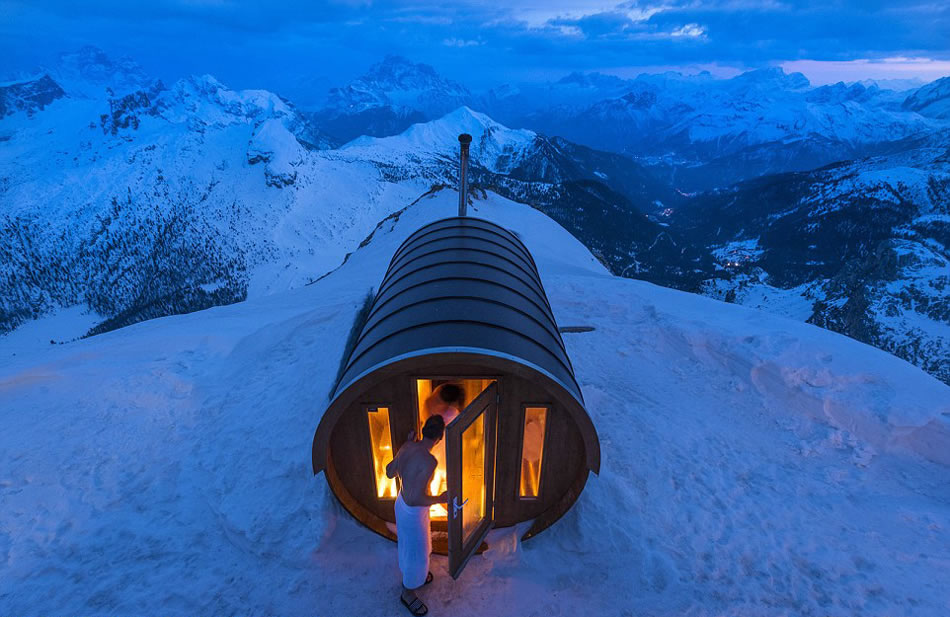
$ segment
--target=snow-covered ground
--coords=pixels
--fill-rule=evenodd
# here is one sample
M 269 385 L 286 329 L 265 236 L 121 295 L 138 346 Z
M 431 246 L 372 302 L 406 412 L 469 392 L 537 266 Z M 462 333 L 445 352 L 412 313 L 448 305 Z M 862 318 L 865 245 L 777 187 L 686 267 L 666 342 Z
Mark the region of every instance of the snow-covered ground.
M 950 388 L 902 360 L 834 333 L 757 311 L 608 274 L 581 244 L 536 210 L 495 197 L 476 202 L 473 212 L 519 232 L 534 254 L 560 326 L 594 326 L 595 331 L 564 336 L 603 448 L 603 465 L 570 513 L 545 532 L 521 545 L 514 530 L 495 530 L 489 552 L 472 560 L 458 582 L 447 576 L 445 558 L 434 556 L 435 582 L 422 593 L 432 615 L 887 615 L 942 616 L 950 613 Z M 359 526 L 334 500 L 323 478 L 310 475 L 310 445 L 358 305 L 383 274 L 398 243 L 426 221 L 454 214 L 457 195 L 447 190 L 420 201 L 383 227 L 339 269 L 313 285 L 187 315 L 152 320 L 93 338 L 62 344 L 13 345 L 0 338 L 0 615 L 400 615 L 396 545 Z

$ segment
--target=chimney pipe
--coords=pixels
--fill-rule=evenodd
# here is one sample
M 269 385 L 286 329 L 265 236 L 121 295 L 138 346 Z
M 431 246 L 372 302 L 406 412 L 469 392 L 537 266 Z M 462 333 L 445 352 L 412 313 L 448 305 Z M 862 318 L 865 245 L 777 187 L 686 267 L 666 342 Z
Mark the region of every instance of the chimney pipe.
M 462 217 L 466 216 L 467 208 L 467 173 L 469 153 L 469 146 L 472 140 L 472 136 L 466 133 L 458 135 L 458 140 L 460 144 L 460 172 L 459 177 L 460 181 L 459 192 L 459 216 Z

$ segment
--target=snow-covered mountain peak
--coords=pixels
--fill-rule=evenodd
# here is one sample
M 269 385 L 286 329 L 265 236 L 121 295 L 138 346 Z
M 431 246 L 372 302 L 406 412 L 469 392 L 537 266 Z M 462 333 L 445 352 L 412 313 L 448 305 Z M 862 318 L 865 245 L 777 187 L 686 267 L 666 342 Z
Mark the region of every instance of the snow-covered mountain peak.
M 809 80 L 800 72 L 787 73 L 780 67 L 769 67 L 745 72 L 728 81 L 732 84 L 743 87 L 755 86 L 762 88 L 772 88 L 780 90 L 805 90 L 811 86 Z
M 627 81 L 619 77 L 596 72 L 583 73 L 575 71 L 557 81 L 556 85 L 573 86 L 583 88 L 594 88 L 607 90 L 626 87 Z
M 422 63 L 415 63 L 406 58 L 396 55 L 386 55 L 382 61 L 372 66 L 359 80 L 365 83 L 370 83 L 392 90 L 417 90 L 435 88 L 467 94 L 467 89 L 462 85 L 441 76 L 432 66 Z
M 925 85 L 921 87 L 908 96 L 903 105 L 904 109 L 915 111 L 925 116 L 941 119 L 950 119 L 950 75 Z
M 414 113 L 421 114 L 424 119 L 437 117 L 470 101 L 472 96 L 466 87 L 442 76 L 432 66 L 412 62 L 404 57 L 389 55 L 382 61 L 372 66 L 365 74 L 342 87 L 330 89 L 327 99 L 327 106 L 321 113 L 326 116 L 332 117 L 371 113 L 386 110 L 395 115 L 407 117 Z
M 884 90 L 890 90 L 898 92 L 904 92 L 917 89 L 924 85 L 926 82 L 919 78 L 914 78 L 902 79 L 896 78 L 894 79 L 868 79 L 860 80 L 853 83 L 859 83 L 867 87 L 874 85 Z
M 0 85 L 0 119 L 21 111 L 31 116 L 38 111 L 42 111 L 46 106 L 67 95 L 62 88 L 46 73 L 37 78 Z
M 69 94 L 99 98 L 108 90 L 110 94 L 125 94 L 146 87 L 150 81 L 149 77 L 138 63 L 129 57 L 111 58 L 100 48 L 87 45 L 74 52 L 60 54 L 56 66 L 49 69 L 54 79 L 62 85 Z
M 174 95 L 182 101 L 191 100 L 204 102 L 216 105 L 235 115 L 256 115 L 263 114 L 281 116 L 293 113 L 292 106 L 278 95 L 264 90 L 246 90 L 236 91 L 231 89 L 209 74 L 200 76 L 192 76 L 177 82 L 173 88 Z
M 711 81 L 717 81 L 709 71 L 704 71 L 694 74 L 687 74 L 677 71 L 665 71 L 661 73 L 640 73 L 633 82 L 639 84 L 668 85 L 681 83 L 689 86 L 693 86 Z
M 842 81 L 810 90 L 806 95 L 806 100 L 813 103 L 844 103 L 850 101 L 862 103 L 870 101 L 874 97 L 881 93 L 881 89 L 874 83 L 869 86 L 859 83 L 846 84 Z
M 403 135 L 417 143 L 444 144 L 452 145 L 460 133 L 470 133 L 473 137 L 473 148 L 488 139 L 493 140 L 502 146 L 509 144 L 520 145 L 533 140 L 537 135 L 532 131 L 523 129 L 511 129 L 495 121 L 487 115 L 473 110 L 465 105 L 438 119 L 427 123 L 413 125 Z
M 158 107 L 162 116 L 173 122 L 196 121 L 213 125 L 226 125 L 234 123 L 261 123 L 269 119 L 281 119 L 290 128 L 306 123 L 292 105 L 276 94 L 263 90 L 232 90 L 211 75 L 189 77 L 178 81 L 158 99 Z
M 458 134 L 465 133 L 472 135 L 471 154 L 473 161 L 492 171 L 503 173 L 524 156 L 527 149 L 537 140 L 537 133 L 523 129 L 511 129 L 495 121 L 485 114 L 477 112 L 467 106 L 463 106 L 437 120 L 415 124 L 399 135 L 383 138 L 361 137 L 344 146 L 341 150 L 374 160 L 397 162 L 425 157 L 448 158 L 455 157 L 458 149 Z

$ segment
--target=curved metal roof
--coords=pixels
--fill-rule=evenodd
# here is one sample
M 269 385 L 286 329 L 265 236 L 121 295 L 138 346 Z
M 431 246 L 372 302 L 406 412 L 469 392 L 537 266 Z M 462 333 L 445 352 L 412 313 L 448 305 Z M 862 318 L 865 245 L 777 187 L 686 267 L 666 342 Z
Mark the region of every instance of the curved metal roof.
M 402 358 L 454 348 L 469 352 L 512 359 L 546 374 L 567 390 L 583 407 L 583 399 L 532 256 L 520 239 L 512 232 L 486 220 L 468 217 L 454 217 L 433 222 L 414 232 L 397 250 L 375 297 L 372 307 L 349 357 L 333 399 L 363 375 Z

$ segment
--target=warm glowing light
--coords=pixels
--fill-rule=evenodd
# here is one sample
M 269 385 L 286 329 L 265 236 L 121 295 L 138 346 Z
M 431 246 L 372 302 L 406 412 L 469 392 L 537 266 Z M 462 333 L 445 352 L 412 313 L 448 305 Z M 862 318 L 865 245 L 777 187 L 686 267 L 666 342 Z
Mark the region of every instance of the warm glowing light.
M 436 496 L 447 490 L 447 477 L 444 456 L 440 461 L 439 459 L 437 468 L 430 483 L 429 489 L 429 495 Z M 439 519 L 447 519 L 447 509 L 445 504 L 435 504 L 430 507 L 430 519 L 436 518 Z
M 462 511 L 462 532 L 463 542 L 467 541 L 469 537 L 477 528 L 486 515 L 485 446 L 485 419 L 484 414 L 480 414 L 462 434 L 461 440 L 462 444 L 461 452 L 462 500 L 468 502 Z
M 445 448 L 445 443 L 444 439 L 434 447 L 432 453 L 438 463 L 429 486 L 429 495 L 438 496 L 447 490 L 447 478 Z M 416 379 L 419 432 L 430 415 L 425 404 L 435 390 L 438 384 L 433 379 Z M 451 381 L 463 389 L 463 403 L 471 402 L 484 390 L 493 383 L 494 379 L 460 379 Z M 445 504 L 438 504 L 430 506 L 430 519 L 437 520 L 447 520 L 448 512 Z M 462 410 L 458 409 L 446 415 L 447 424 L 451 422 Z
M 388 478 L 385 471 L 387 464 L 393 460 L 389 410 L 388 406 L 368 409 L 369 429 L 378 497 L 384 499 L 395 498 L 397 489 L 396 480 Z
M 522 459 L 520 485 L 520 496 L 524 498 L 535 498 L 539 496 L 541 469 L 546 423 L 547 407 L 526 407 L 524 417 L 524 427 L 522 449 Z

